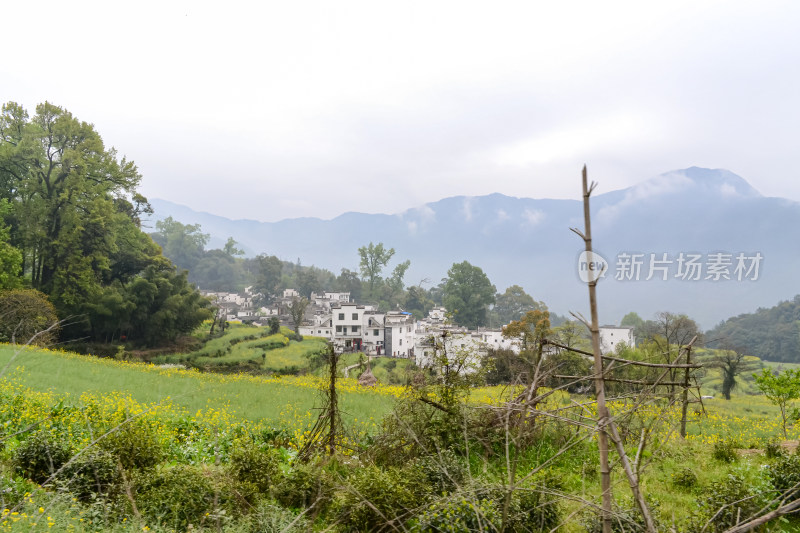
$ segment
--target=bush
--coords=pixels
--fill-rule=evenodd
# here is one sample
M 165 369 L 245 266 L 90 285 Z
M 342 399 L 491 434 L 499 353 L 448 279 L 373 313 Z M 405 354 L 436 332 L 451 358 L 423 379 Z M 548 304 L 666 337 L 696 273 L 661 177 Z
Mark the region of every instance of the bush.
M 35 483 L 23 477 L 12 477 L 5 474 L 0 475 L 0 508 L 9 509 L 16 506 L 29 497 L 29 495 L 39 488 Z
M 727 478 L 721 481 L 711 483 L 703 492 L 703 497 L 698 499 L 699 513 L 693 517 L 688 530 L 699 531 L 710 520 L 709 524 L 705 531 L 712 533 L 722 532 L 751 516 L 764 506 L 766 499 L 758 487 L 746 482 L 741 476 L 730 474 Z
M 452 450 L 447 449 L 436 455 L 424 457 L 417 462 L 418 467 L 427 480 L 435 494 L 449 493 L 455 491 L 459 486 L 463 484 L 467 476 L 467 470 L 465 466 Z
M 214 472 L 205 470 L 201 467 L 185 465 L 179 465 L 170 467 L 137 473 L 135 499 L 138 509 L 148 520 L 165 527 L 185 531 L 191 525 L 196 528 L 235 508 L 233 495 L 230 484 L 215 478 Z M 217 507 L 213 506 L 216 498 Z
M 38 431 L 30 436 L 18 446 L 14 454 L 12 464 L 15 472 L 28 478 L 37 483 L 42 484 L 64 465 L 71 457 L 71 452 L 68 444 L 48 431 Z
M 490 500 L 486 499 L 474 501 L 460 498 L 456 500 L 445 500 L 431 506 L 419 517 L 417 526 L 419 531 L 442 532 L 489 532 L 500 531 L 496 526 L 501 520 L 501 514 Z
M 238 523 L 232 530 L 238 533 L 246 532 L 259 533 L 302 533 L 310 530 L 310 523 L 303 517 L 298 518 L 297 514 L 274 503 L 269 501 L 262 501 L 256 507 L 246 518 Z
M 305 509 L 313 506 L 318 510 L 322 509 L 331 501 L 334 490 L 334 484 L 329 473 L 319 466 L 311 464 L 296 464 L 284 477 L 282 481 L 275 489 L 275 496 L 278 501 L 285 506 L 297 509 Z
M 696 486 L 698 481 L 697 475 L 695 473 L 691 468 L 684 468 L 679 471 L 673 474 L 672 479 L 672 484 L 675 486 L 685 488 L 692 488 Z
M 542 478 L 538 484 L 526 486 L 517 486 L 511 494 L 511 498 L 508 502 L 508 514 L 504 530 L 512 532 L 549 531 L 557 527 L 561 520 L 561 515 L 556 498 L 551 493 L 551 488 L 557 488 L 558 484 L 554 479 Z M 480 485 L 469 491 L 464 500 L 475 502 L 486 501 L 491 503 L 493 507 L 499 511 L 504 509 L 508 495 L 508 488 L 501 485 Z M 501 519 L 493 524 L 499 529 L 501 524 Z
M 143 420 L 134 420 L 129 422 L 121 424 L 118 429 L 98 442 L 99 447 L 106 451 L 119 461 L 126 470 L 152 468 L 162 461 L 164 454 L 156 432 Z
M 34 345 L 47 346 L 57 340 L 59 329 L 56 325 L 58 321 L 58 317 L 54 307 L 45 294 L 33 289 L 15 289 L 0 292 L 0 342 L 14 342 L 20 344 L 24 344 L 31 340 Z
M 713 448 L 712 455 L 714 459 L 724 462 L 730 463 L 735 461 L 738 457 L 735 450 L 735 445 L 732 441 L 726 440 L 715 441 Z
M 379 529 L 390 522 L 400 525 L 413 515 L 416 508 L 424 504 L 429 487 L 419 470 L 394 468 L 382 470 L 374 465 L 356 469 L 348 479 L 349 485 L 340 496 L 338 503 L 338 512 L 340 520 L 349 531 L 371 531 Z
M 796 455 L 787 455 L 783 454 L 767 467 L 767 474 L 774 488 L 781 494 L 783 498 L 795 498 L 800 491 L 800 456 Z
M 92 495 L 105 495 L 113 493 L 118 484 L 119 474 L 117 461 L 107 452 L 101 450 L 93 449 L 84 452 L 67 464 L 58 476 L 61 485 L 72 493 L 83 502 L 91 501 Z
M 778 441 L 773 440 L 766 443 L 764 448 L 766 457 L 773 459 L 784 455 L 783 449 Z
M 277 452 L 273 450 L 266 450 L 249 441 L 232 452 L 230 460 L 230 470 L 233 477 L 242 482 L 251 484 L 260 492 L 267 492 L 280 475 L 279 460 Z
M 643 533 L 647 531 L 644 519 L 639 509 L 635 504 L 620 508 L 615 505 L 613 510 L 611 531 L 614 533 Z M 587 533 L 602 533 L 602 516 L 599 509 L 594 509 L 586 516 L 585 523 Z M 663 530 L 658 523 L 658 503 L 647 501 L 654 520 L 659 531 Z M 696 531 L 694 528 L 689 531 Z

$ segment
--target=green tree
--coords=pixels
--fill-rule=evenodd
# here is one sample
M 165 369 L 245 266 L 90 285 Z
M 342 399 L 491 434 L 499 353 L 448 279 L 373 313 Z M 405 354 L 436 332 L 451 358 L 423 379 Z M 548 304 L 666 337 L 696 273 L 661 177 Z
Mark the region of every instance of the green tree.
M 13 246 L 10 242 L 10 230 L 3 222 L 4 217 L 8 215 L 12 209 L 6 198 L 0 198 L 0 290 L 16 288 L 21 285 L 20 275 L 22 270 L 22 254 L 20 250 Z
M 361 300 L 362 290 L 362 283 L 357 273 L 343 267 L 340 274 L 336 279 L 334 285 L 335 290 L 341 292 L 349 292 L 351 301 L 357 302 Z
M 496 289 L 482 269 L 464 260 L 462 263 L 455 263 L 448 271 L 448 277 L 444 280 L 443 291 L 443 302 L 448 311 L 452 313 L 454 321 L 458 324 L 470 328 L 475 328 L 487 325 L 488 307 L 495 302 L 495 295 Z
M 275 256 L 260 255 L 256 258 L 258 266 L 254 286 L 254 290 L 262 294 L 262 303 L 271 303 L 283 287 L 282 282 L 283 263 Z
M 271 335 L 272 335 L 276 334 L 280 332 L 280 323 L 279 319 L 275 316 L 272 316 L 268 321 L 269 331 Z
M 204 320 L 212 317 L 211 302 L 202 296 L 188 283 L 185 271 L 177 272 L 175 266 L 164 259 L 149 266 L 125 288 L 126 298 L 134 304 L 129 321 L 122 329 L 130 339 L 137 339 L 151 345 L 172 341 L 182 334 L 188 334 Z
M 184 304 L 201 296 L 179 278 L 163 272 L 172 268 L 151 238 L 141 231 L 141 215 L 153 212 L 145 198 L 135 190 L 141 178 L 135 165 L 104 144 L 92 125 L 79 120 L 62 108 L 46 102 L 37 106 L 33 118 L 17 103 L 4 104 L 0 118 L 0 197 L 10 205 L 10 213 L 2 213 L 10 231 L 0 239 L 0 259 L 11 273 L 16 269 L 15 253 L 4 245 L 9 244 L 21 253 L 21 270 L 25 283 L 45 293 L 61 318 L 71 318 L 63 324 L 62 334 L 66 337 L 112 338 L 124 331 L 139 332 L 139 339 L 159 337 L 161 333 L 141 334 L 158 319 L 167 326 L 166 335 L 176 327 L 182 331 L 204 313 L 193 312 L 199 305 L 176 305 L 179 295 Z M 150 275 L 151 267 L 169 278 L 169 285 L 178 292 L 166 291 L 139 301 L 132 290 Z
M 430 310 L 434 307 L 434 303 L 428 295 L 428 292 L 419 285 L 415 285 L 408 288 L 405 301 L 406 310 L 412 313 L 417 320 L 421 319 L 425 317 Z
M 635 312 L 630 312 L 624 316 L 620 323 L 620 326 L 624 326 L 633 327 L 636 332 L 639 334 L 645 333 L 644 332 L 645 321 Z
M 244 251 L 236 247 L 238 243 L 232 238 L 234 237 L 229 237 L 225 244 L 223 248 L 224 253 L 232 258 L 236 256 L 244 255 Z
M 493 309 L 499 324 L 504 325 L 514 320 L 519 320 L 527 311 L 534 310 L 540 310 L 547 307 L 541 302 L 537 302 L 533 297 L 526 293 L 522 287 L 518 285 L 512 285 L 506 289 L 504 293 L 496 295 L 496 302 Z
M 197 264 L 203 257 L 205 247 L 211 235 L 203 233 L 199 224 L 184 224 L 169 217 L 161 220 L 156 222 L 156 232 L 152 234 L 153 240 L 162 247 L 163 255 L 172 261 L 178 268 L 192 272 Z
M 4 180 L 15 206 L 20 246 L 32 286 L 49 294 L 57 307 L 63 304 L 69 305 L 76 298 L 94 296 L 97 285 L 96 274 L 108 268 L 108 259 L 118 248 L 110 219 L 122 211 L 116 201 L 131 197 L 143 200 L 135 191 L 141 178 L 135 165 L 124 158 L 118 159 L 115 149 L 106 149 L 92 125 L 78 120 L 62 108 L 46 102 L 37 106 L 35 116 L 28 122 L 23 121 L 26 116 L 13 102 L 4 106 L 4 129 L 16 131 L 11 142 L 4 138 L 3 160 L 0 165 L 6 169 Z M 138 219 L 129 219 L 129 223 L 136 225 Z M 147 203 L 137 201 L 137 209 Z
M 748 358 L 741 349 L 723 349 L 721 350 L 715 350 L 712 356 L 704 361 L 706 367 L 719 369 L 722 377 L 721 392 L 726 400 L 730 400 L 731 393 L 737 386 L 737 376 L 744 372 L 751 372 L 757 369 L 759 364 L 758 360 L 754 358 Z
M 322 288 L 315 267 L 306 267 L 298 270 L 295 277 L 295 285 L 299 294 L 304 298 L 310 298 L 311 293 L 318 291 Z
M 781 411 L 784 438 L 788 438 L 786 427 L 787 423 L 787 408 L 791 402 L 800 398 L 800 370 L 785 370 L 775 375 L 770 368 L 764 368 L 760 374 L 754 374 L 755 381 L 757 386 L 773 404 L 778 406 Z
M 382 242 L 374 245 L 371 241 L 369 245 L 358 248 L 358 252 L 360 257 L 360 267 L 361 275 L 367 280 L 368 284 L 370 297 L 374 296 L 375 283 L 381 280 L 381 272 L 391 259 L 396 251 L 392 248 L 386 250 Z
M 578 322 L 573 320 L 568 320 L 553 329 L 554 340 L 565 346 L 586 351 L 591 351 L 591 342 L 587 335 L 588 331 L 586 327 Z
M 549 312 L 546 310 L 538 310 L 528 311 L 520 320 L 514 321 L 503 327 L 502 333 L 505 338 L 514 339 L 519 343 L 521 353 L 537 352 L 534 361 L 538 361 L 538 356 L 541 355 L 542 347 L 542 341 L 548 337 L 552 333 L 549 317 Z
M 310 301 L 305 298 L 295 298 L 288 304 L 288 308 L 291 319 L 294 326 L 295 333 L 299 335 L 299 328 L 302 324 L 305 318 L 305 313 Z

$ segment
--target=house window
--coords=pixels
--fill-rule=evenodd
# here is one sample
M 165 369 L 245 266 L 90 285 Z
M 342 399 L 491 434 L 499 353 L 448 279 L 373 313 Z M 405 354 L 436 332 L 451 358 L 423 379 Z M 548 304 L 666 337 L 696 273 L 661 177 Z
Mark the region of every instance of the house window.
M 339 320 L 344 320 L 345 316 L 345 314 L 343 313 L 339 313 Z
M 337 333 L 341 333 L 342 329 L 342 326 L 336 326 L 336 331 Z
M 402 338 L 401 340 L 400 338 L 399 345 L 402 346 L 403 342 Z
M 352 333 L 358 333 L 360 328 L 359 326 L 352 326 L 351 329 Z
M 373 330 L 373 332 L 374 336 L 378 336 L 379 335 L 379 331 L 380 330 L 377 329 Z
M 407 332 L 411 332 L 411 328 L 409 325 L 407 328 Z
M 353 313 L 352 316 L 352 320 L 358 320 L 358 313 Z

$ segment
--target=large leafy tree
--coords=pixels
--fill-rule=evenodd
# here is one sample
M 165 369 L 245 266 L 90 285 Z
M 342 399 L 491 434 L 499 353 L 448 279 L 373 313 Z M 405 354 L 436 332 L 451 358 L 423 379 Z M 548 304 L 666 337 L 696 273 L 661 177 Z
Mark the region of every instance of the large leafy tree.
M 282 280 L 282 274 L 284 266 L 282 262 L 278 257 L 274 256 L 259 255 L 256 259 L 257 267 L 255 276 L 256 280 L 254 286 L 255 291 L 262 293 L 262 303 L 270 303 L 278 294 L 283 287 Z
M 25 283 L 47 295 L 64 323 L 63 330 L 67 336 L 87 336 L 94 341 L 104 332 L 122 329 L 115 324 L 130 320 L 128 330 L 139 332 L 138 340 L 152 340 L 155 336 L 143 333 L 142 324 L 136 322 L 137 303 L 132 299 L 131 286 L 142 281 L 151 266 L 162 270 L 168 265 L 151 239 L 141 231 L 141 214 L 151 212 L 148 202 L 136 190 L 141 178 L 135 165 L 104 144 L 92 125 L 79 120 L 62 108 L 46 102 L 38 106 L 32 118 L 18 103 L 5 104 L 0 115 L 0 199 L 11 205 L 7 219 L 9 234 L 0 239 L 0 261 L 8 264 L 9 246 L 19 251 Z M 173 309 L 174 318 L 164 322 L 166 337 L 176 328 L 184 333 L 194 326 L 204 307 L 203 301 L 188 298 L 182 301 L 187 307 Z M 151 315 L 165 310 L 150 306 Z
M 22 265 L 22 255 L 20 251 L 10 243 L 10 230 L 3 222 L 5 216 L 9 214 L 12 208 L 5 197 L 0 200 L 0 290 L 7 289 L 11 289 L 19 286 L 21 282 L 20 277 Z
M 487 325 L 488 307 L 495 302 L 496 289 L 482 269 L 464 261 L 452 265 L 443 284 L 443 303 L 447 310 L 453 314 L 454 321 L 458 324 L 470 328 L 474 328 Z
M 547 307 L 543 303 L 538 302 L 519 285 L 512 285 L 506 289 L 504 293 L 496 295 L 496 301 L 493 310 L 499 323 L 504 325 L 519 319 L 528 311 L 545 309 Z
M 392 248 L 386 249 L 382 243 L 374 245 L 371 241 L 369 245 L 360 247 L 358 251 L 360 258 L 360 270 L 362 276 L 368 283 L 370 297 L 374 296 L 374 289 L 375 283 L 381 280 L 381 273 L 393 256 L 396 251 Z
M 200 224 L 182 224 L 171 217 L 167 218 L 156 222 L 156 232 L 151 235 L 154 241 L 162 247 L 163 253 L 168 258 L 180 269 L 184 269 L 191 272 L 203 257 L 205 248 L 211 235 L 202 233 Z

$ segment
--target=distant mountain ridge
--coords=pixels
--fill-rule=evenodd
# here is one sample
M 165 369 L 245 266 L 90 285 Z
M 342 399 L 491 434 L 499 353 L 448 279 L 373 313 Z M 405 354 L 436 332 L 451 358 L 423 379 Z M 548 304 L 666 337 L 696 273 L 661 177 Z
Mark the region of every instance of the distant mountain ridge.
M 618 323 L 623 315 L 633 309 L 646 318 L 661 310 L 687 313 L 707 328 L 728 317 L 775 303 L 800 292 L 800 283 L 793 272 L 800 256 L 800 244 L 786 234 L 787 228 L 800 228 L 800 203 L 784 199 L 764 197 L 743 178 L 726 170 L 693 167 L 665 173 L 628 188 L 592 195 L 594 247 L 610 264 L 610 272 L 597 288 L 602 323 Z M 414 284 L 425 278 L 437 284 L 453 263 L 467 260 L 483 269 L 500 291 L 513 284 L 521 285 L 538 300 L 544 300 L 555 312 L 587 311 L 587 290 L 578 277 L 578 259 L 584 243 L 568 229 L 583 226 L 581 199 L 569 200 L 517 198 L 496 193 L 477 197 L 450 197 L 395 214 L 345 213 L 333 219 L 300 218 L 268 223 L 249 220 L 231 220 L 158 199 L 151 200 L 155 213 L 151 223 L 170 216 L 184 223 L 200 224 L 204 232 L 212 234 L 211 247 L 221 246 L 232 235 L 250 255 L 265 253 L 338 271 L 343 267 L 355 270 L 358 264 L 357 248 L 371 242 L 382 242 L 397 249 L 397 260 L 411 259 L 406 281 Z M 761 254 L 757 280 L 709 280 L 691 281 L 675 278 L 680 253 L 700 254 L 706 262 L 714 254 L 730 255 L 729 278 L 739 253 L 752 257 Z M 644 254 L 640 281 L 613 279 L 620 267 L 619 255 Z M 669 261 L 668 281 L 662 281 L 658 269 L 647 282 L 650 253 L 660 260 L 665 252 Z

